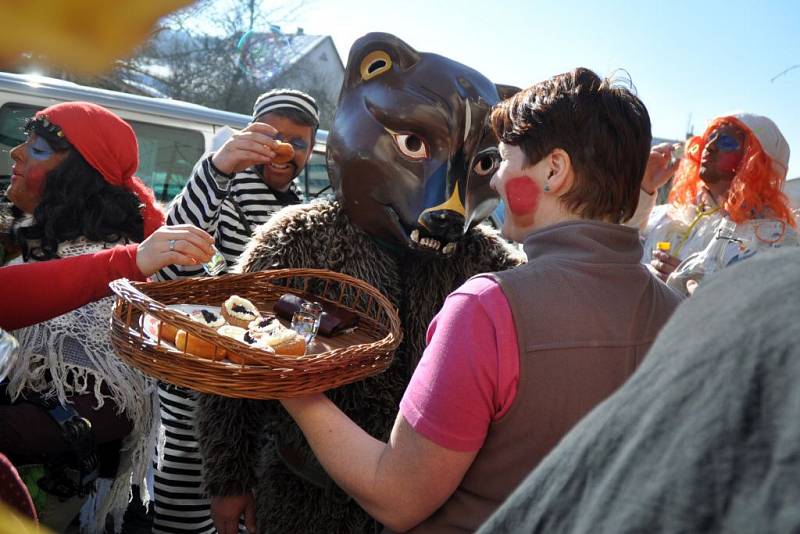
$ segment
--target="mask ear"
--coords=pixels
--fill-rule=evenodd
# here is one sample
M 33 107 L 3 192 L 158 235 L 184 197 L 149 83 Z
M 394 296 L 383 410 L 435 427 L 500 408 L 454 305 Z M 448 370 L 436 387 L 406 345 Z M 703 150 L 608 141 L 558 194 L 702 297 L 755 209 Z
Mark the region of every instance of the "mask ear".
M 352 87 L 376 78 L 393 71 L 405 71 L 414 66 L 420 59 L 419 53 L 400 39 L 390 34 L 377 32 L 368 34 L 358 39 L 351 48 L 345 72 L 345 85 Z
M 521 90 L 521 88 L 515 86 L 499 84 L 495 84 L 501 101 L 509 98 L 513 96 Z

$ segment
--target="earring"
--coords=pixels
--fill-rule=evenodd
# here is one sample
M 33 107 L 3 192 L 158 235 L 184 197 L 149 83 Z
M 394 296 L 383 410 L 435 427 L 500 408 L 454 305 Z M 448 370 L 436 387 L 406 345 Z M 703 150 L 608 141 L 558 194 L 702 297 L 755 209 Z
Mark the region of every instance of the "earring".
M 546 183 L 543 188 L 544 192 L 549 192 L 550 190 L 550 188 L 549 183 Z

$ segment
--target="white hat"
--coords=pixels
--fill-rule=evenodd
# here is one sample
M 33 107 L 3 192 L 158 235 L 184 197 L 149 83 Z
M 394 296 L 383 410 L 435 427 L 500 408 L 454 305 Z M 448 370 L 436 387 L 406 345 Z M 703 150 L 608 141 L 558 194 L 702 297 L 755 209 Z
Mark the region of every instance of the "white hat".
M 774 122 L 770 119 L 764 116 L 748 113 L 739 112 L 727 115 L 741 121 L 755 135 L 765 152 L 771 159 L 774 164 L 782 170 L 782 174 L 784 178 L 788 170 L 788 165 L 790 154 L 790 149 L 788 143 Z

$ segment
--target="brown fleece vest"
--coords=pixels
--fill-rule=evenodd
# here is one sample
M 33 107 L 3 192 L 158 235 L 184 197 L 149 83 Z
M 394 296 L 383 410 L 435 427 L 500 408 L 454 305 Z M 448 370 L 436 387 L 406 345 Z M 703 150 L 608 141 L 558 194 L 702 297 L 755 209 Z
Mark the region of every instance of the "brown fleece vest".
M 411 531 L 444 533 L 474 531 L 580 419 L 617 389 L 636 369 L 659 331 L 680 301 L 680 297 L 649 273 L 640 262 L 642 251 L 637 231 L 620 225 L 573 220 L 534 232 L 524 243 L 529 263 L 512 270 L 488 275 L 499 283 L 508 301 L 514 318 L 520 359 L 520 373 L 517 393 L 510 409 L 501 419 L 491 424 L 485 442 L 456 491 L 442 507 Z

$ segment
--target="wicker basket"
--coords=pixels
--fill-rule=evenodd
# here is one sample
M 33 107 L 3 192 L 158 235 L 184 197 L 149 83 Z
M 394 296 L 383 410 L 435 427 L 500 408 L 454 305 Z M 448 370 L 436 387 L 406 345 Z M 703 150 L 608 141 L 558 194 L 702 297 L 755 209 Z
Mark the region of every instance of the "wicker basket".
M 191 278 L 151 283 L 136 283 L 123 279 L 111 282 L 111 289 L 117 296 L 113 310 L 111 329 L 112 341 L 117 352 L 122 359 L 146 373 L 163 381 L 202 392 L 231 397 L 258 399 L 272 399 L 298 397 L 348 384 L 382 372 L 390 365 L 394 351 L 402 337 L 397 310 L 378 290 L 364 282 L 346 275 L 318 269 L 284 269 L 254 273 L 228 275 L 212 278 Z M 291 293 L 322 302 L 333 303 L 356 313 L 360 319 L 355 331 L 332 338 L 317 336 L 306 355 L 301 357 L 272 354 L 221 335 L 167 306 L 175 304 L 197 304 L 219 306 L 233 293 L 253 301 L 261 312 L 268 312 L 283 293 Z M 181 351 L 165 341 L 144 331 L 144 313 L 246 359 L 247 365 L 201 358 Z

